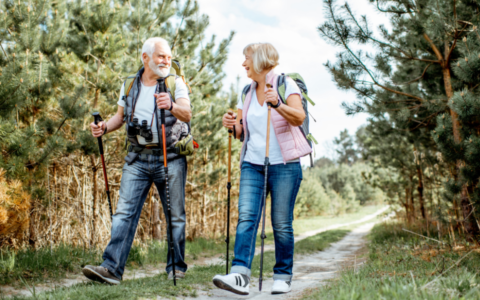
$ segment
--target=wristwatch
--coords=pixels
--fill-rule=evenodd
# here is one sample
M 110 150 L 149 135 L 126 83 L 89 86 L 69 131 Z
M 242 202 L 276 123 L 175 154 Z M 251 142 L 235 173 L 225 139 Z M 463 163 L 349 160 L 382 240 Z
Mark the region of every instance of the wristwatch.
M 278 100 L 277 105 L 273 105 L 273 103 L 271 107 L 274 108 L 278 108 L 281 104 L 282 101 L 279 99 Z
M 105 135 L 107 132 L 107 125 L 108 124 L 104 123 L 105 124 L 105 128 L 103 134 L 101 135 Z

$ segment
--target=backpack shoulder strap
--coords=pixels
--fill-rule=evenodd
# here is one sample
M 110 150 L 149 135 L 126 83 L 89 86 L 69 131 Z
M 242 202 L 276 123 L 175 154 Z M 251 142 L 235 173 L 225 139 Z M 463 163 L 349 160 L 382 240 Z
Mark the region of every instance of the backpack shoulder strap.
M 125 96 L 128 96 L 131 90 L 136 77 L 136 74 L 135 74 L 127 77 L 124 84 L 125 84 Z
M 171 100 L 175 101 L 176 80 L 176 79 L 178 76 L 171 74 L 166 78 L 165 83 L 167 88 L 170 89 L 170 93 L 173 99 Z
M 302 94 L 302 97 L 309 102 L 313 107 L 315 104 L 315 103 L 308 95 L 308 91 L 306 86 L 305 81 L 301 75 L 297 73 L 290 73 L 286 75 L 291 78 L 297 85 L 299 87 Z
M 283 103 L 286 103 L 285 95 L 286 91 L 286 76 L 283 72 L 282 74 L 278 76 L 277 83 L 277 92 L 281 99 Z
M 250 90 L 251 88 L 251 84 L 247 84 L 249 85 L 246 85 L 242 91 L 242 105 L 245 102 L 246 96 Z

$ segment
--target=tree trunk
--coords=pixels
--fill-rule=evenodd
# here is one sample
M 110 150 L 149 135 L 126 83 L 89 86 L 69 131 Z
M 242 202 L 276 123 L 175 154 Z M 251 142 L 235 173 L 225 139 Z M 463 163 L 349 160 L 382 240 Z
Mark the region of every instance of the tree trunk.
M 407 186 L 407 188 L 405 188 L 405 208 L 406 210 L 408 223 L 410 224 L 413 222 L 412 213 L 412 208 L 410 199 L 409 194 L 410 196 L 410 190 Z
M 413 176 L 414 175 L 410 174 L 410 185 L 408 189 L 409 193 L 410 205 L 411 211 L 411 215 L 414 221 L 415 221 L 416 217 L 415 210 L 414 202 L 413 191 Z
M 29 227 L 29 244 L 34 250 L 36 245 L 36 240 L 35 221 L 35 217 L 36 199 L 32 197 L 32 201 L 30 210 Z
M 31 199 L 31 204 L 29 222 L 29 244 L 34 250 L 36 246 L 36 242 L 37 236 L 36 238 L 35 223 L 35 214 L 36 204 L 36 200 L 33 196 Z M 32 179 L 30 176 L 29 185 L 32 186 Z
M 424 37 L 429 43 L 436 56 L 441 63 L 444 82 L 444 86 L 447 98 L 450 99 L 454 94 L 451 81 L 450 60 L 449 54 L 451 50 L 450 48 L 449 41 L 445 41 L 444 46 L 444 55 L 442 55 L 440 51 L 426 33 L 424 33 Z M 467 189 L 464 185 L 460 196 L 461 202 L 460 204 L 464 218 L 465 227 L 471 236 L 478 236 L 480 230 L 476 219 L 474 215 L 471 211 L 472 207 L 467 193 Z M 452 120 L 453 134 L 455 143 L 459 144 L 461 142 L 460 127 L 461 126 L 456 112 L 451 109 L 449 111 Z M 456 173 L 453 179 L 457 180 L 461 167 L 462 163 L 460 160 L 456 162 Z M 456 39 L 452 46 L 454 48 L 456 44 Z
M 480 229 L 474 214 L 472 205 L 470 200 L 468 196 L 467 186 L 463 185 L 460 197 L 460 205 L 462 213 L 464 220 L 465 228 L 472 239 L 480 234 Z M 448 62 L 443 65 L 443 73 L 446 93 L 449 100 L 453 95 L 453 89 L 451 83 L 451 75 L 449 66 Z M 458 119 L 458 114 L 454 110 L 450 109 L 450 113 L 452 121 L 454 141 L 458 144 L 461 143 L 460 128 L 460 123 Z M 462 161 L 458 160 L 456 163 L 456 168 L 455 181 L 458 177 L 462 166 Z M 448 46 L 446 50 L 447 52 Z
M 423 219 L 426 219 L 426 213 L 424 205 L 423 192 L 424 188 L 423 187 L 423 176 L 421 168 L 419 164 L 417 164 L 417 170 L 418 182 L 418 186 L 417 188 L 419 201 L 420 207 L 421 212 Z

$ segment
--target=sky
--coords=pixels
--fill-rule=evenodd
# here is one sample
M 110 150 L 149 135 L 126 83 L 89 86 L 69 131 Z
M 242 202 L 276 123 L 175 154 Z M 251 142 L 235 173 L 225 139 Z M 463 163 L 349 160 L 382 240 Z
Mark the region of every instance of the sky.
M 331 147 L 333 139 L 345 128 L 353 135 L 359 126 L 366 123 L 367 115 L 361 114 L 354 116 L 346 116 L 341 106 L 342 101 L 351 102 L 356 100 L 355 93 L 342 91 L 337 88 L 324 64 L 329 60 L 334 62 L 336 53 L 341 50 L 326 42 L 319 34 L 317 28 L 325 22 L 323 0 L 297 0 L 293 1 L 281 0 L 199 0 L 200 12 L 209 16 L 210 25 L 206 32 L 207 36 L 216 35 L 217 41 L 228 37 L 231 31 L 235 31 L 235 35 L 229 49 L 229 57 L 224 68 L 227 75 L 223 85 L 227 90 L 233 82 L 236 86 L 237 76 L 240 76 L 240 89 L 250 82 L 245 71 L 241 65 L 244 61 L 243 48 L 250 43 L 259 42 L 268 42 L 275 46 L 280 56 L 280 64 L 276 69 L 276 73 L 284 73 L 295 72 L 301 74 L 306 82 L 310 97 L 317 105 L 308 107 L 316 122 L 310 121 L 310 131 L 318 142 L 315 148 L 315 155 L 317 159 L 323 156 L 334 157 Z M 374 29 L 383 23 L 387 23 L 386 17 L 374 10 L 374 6 L 367 0 L 348 0 L 349 5 L 357 15 L 367 15 Z M 302 164 L 309 164 L 309 158 L 302 158 Z M 340 0 L 338 4 L 342 4 L 346 1 Z

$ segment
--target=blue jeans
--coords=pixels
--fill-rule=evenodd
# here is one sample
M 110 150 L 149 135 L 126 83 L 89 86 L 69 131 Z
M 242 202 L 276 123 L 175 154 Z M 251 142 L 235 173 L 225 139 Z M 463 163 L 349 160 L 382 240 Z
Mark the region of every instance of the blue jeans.
M 118 278 L 122 278 L 126 262 L 132 245 L 144 202 L 153 182 L 157 186 L 168 224 L 165 182 L 163 159 L 160 161 L 158 156 L 147 155 L 145 160 L 140 160 L 140 156 L 132 165 L 124 164 L 120 190 L 120 196 L 112 224 L 111 239 L 104 253 L 102 266 L 106 268 Z M 176 269 L 185 272 L 188 268 L 184 261 L 185 253 L 185 189 L 187 169 L 186 157 L 181 157 L 168 162 L 169 190 L 171 207 L 172 227 Z M 170 248 L 168 246 L 168 260 L 166 268 L 168 274 L 172 269 L 172 262 Z M 167 230 L 169 239 L 169 231 Z
M 274 235 L 276 263 L 274 267 L 274 279 L 290 281 L 293 276 L 292 272 L 294 251 L 293 218 L 293 212 L 297 194 L 303 177 L 300 162 L 268 166 L 267 193 L 271 194 L 271 218 Z M 241 169 L 239 204 L 239 218 L 236 233 L 234 253 L 235 257 L 232 263 L 231 272 L 244 274 L 250 277 L 252 261 L 255 253 L 255 246 L 258 227 L 262 216 L 264 181 L 264 166 L 243 162 Z

